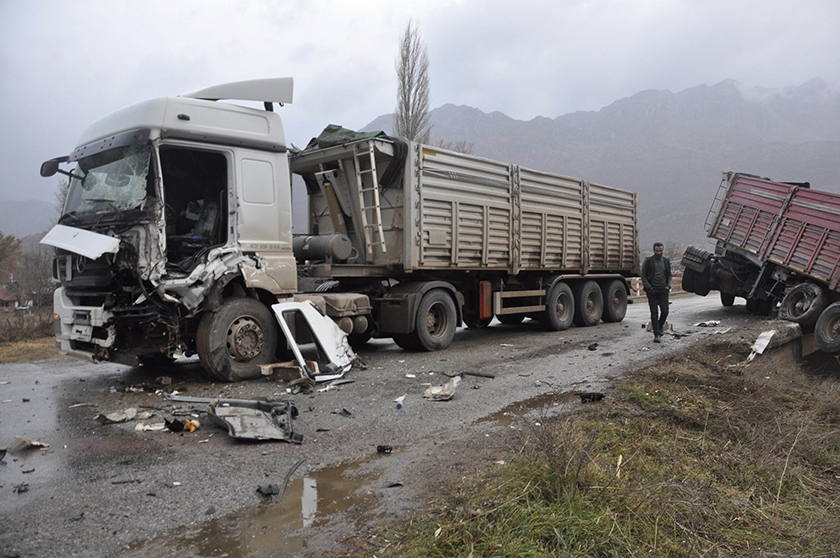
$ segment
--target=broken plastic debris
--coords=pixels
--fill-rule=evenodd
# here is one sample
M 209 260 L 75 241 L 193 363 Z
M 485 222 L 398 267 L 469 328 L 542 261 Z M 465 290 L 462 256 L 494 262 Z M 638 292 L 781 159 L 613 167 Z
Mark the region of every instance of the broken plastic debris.
M 41 442 L 40 439 L 32 439 L 20 436 L 16 436 L 15 442 L 8 449 L 9 452 L 14 453 L 25 450 L 38 448 L 40 449 L 47 450 L 50 448 L 49 444 Z
M 90 407 L 94 407 L 97 405 L 90 403 L 77 403 L 72 405 L 71 405 L 67 408 L 70 409 L 77 408 Z
M 414 374 L 406 374 L 405 377 L 408 378 L 412 379 L 416 378 L 416 375 Z
M 293 418 L 298 417 L 298 411 L 295 405 L 290 401 L 228 400 L 221 399 L 214 402 L 208 406 L 207 411 L 210 420 L 228 431 L 229 436 L 240 439 L 259 440 L 280 440 L 298 444 L 302 443 L 303 436 L 294 432 L 292 426 Z
M 161 423 L 151 424 L 137 423 L 135 426 L 135 431 L 162 431 L 166 429 L 166 424 L 162 422 Z
M 137 408 L 129 408 L 122 412 L 116 412 L 105 415 L 105 414 L 96 415 L 95 420 L 103 424 L 110 424 L 127 422 L 127 421 L 135 419 L 137 412 Z
M 599 343 L 593 343 L 588 346 L 588 350 L 593 351 L 597 350 L 598 344 Z
M 761 333 L 751 347 L 751 352 L 747 359 L 747 362 L 751 362 L 757 354 L 763 354 L 772 338 L 776 334 L 777 330 L 769 330 Z
M 146 420 L 152 417 L 155 414 L 151 411 L 143 411 L 136 413 L 135 418 L 137 420 Z
M 394 448 L 390 445 L 378 445 L 377 448 L 377 452 L 381 454 L 388 454 L 392 453 L 393 449 Z
M 708 321 L 704 321 L 694 324 L 695 327 L 715 327 L 719 326 L 721 322 L 717 320 L 712 320 Z
M 348 410 L 346 408 L 342 408 L 341 411 L 333 411 L 332 414 L 335 414 L 346 417 L 352 417 L 352 413 Z
M 185 421 L 175 418 L 171 421 L 165 418 L 165 424 L 166 428 L 172 432 L 182 432 L 186 427 Z
M 26 492 L 29 490 L 29 484 L 27 483 L 20 483 L 22 484 L 14 485 L 13 490 L 14 493 L 18 493 L 18 494 Z
M 191 433 L 200 428 L 200 424 L 198 420 L 184 419 L 184 429 Z
M 448 381 L 444 386 L 431 386 L 425 390 L 424 397 L 438 401 L 444 401 L 452 399 L 457 388 L 461 381 L 461 376 L 455 376 Z

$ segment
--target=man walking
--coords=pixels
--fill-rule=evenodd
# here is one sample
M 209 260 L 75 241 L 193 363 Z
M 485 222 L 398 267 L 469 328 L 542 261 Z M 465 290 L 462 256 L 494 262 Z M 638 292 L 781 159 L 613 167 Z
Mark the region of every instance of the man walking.
M 672 278 L 669 258 L 663 257 L 664 247 L 662 243 L 657 242 L 653 245 L 654 255 L 646 258 L 643 263 L 641 271 L 641 276 L 645 292 L 648 299 L 651 315 L 651 324 L 654 334 L 654 342 L 660 343 L 663 332 L 663 328 L 669 313 L 669 294 Z

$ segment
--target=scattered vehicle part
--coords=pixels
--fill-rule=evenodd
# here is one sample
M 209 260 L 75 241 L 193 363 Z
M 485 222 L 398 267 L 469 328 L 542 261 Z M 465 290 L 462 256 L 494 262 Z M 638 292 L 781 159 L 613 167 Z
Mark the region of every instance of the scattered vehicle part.
M 490 379 L 494 379 L 495 375 L 487 373 L 480 372 L 474 371 L 465 371 L 460 373 L 460 375 L 463 375 L 472 376 Z
M 15 442 L 7 449 L 11 453 L 15 453 L 26 450 L 33 449 L 49 450 L 50 445 L 42 442 L 38 439 L 32 439 L 20 436 L 16 436 Z
M 211 421 L 226 429 L 231 437 L 239 439 L 254 440 L 278 440 L 298 444 L 302 443 L 303 436 L 293 432 L 293 420 L 298 414 L 297 407 L 290 401 L 274 401 L 270 402 L 239 400 L 239 403 L 225 403 L 225 400 L 218 400 L 208 405 L 208 415 Z
M 261 485 L 257 487 L 256 491 L 262 495 L 262 496 L 266 497 L 279 494 L 280 490 L 280 486 L 273 484 L 267 484 L 265 485 Z
M 150 424 L 139 423 L 135 424 L 135 431 L 162 431 L 166 429 L 166 423 L 161 421 L 160 423 Z
M 127 408 L 125 411 L 106 414 L 100 414 L 96 416 L 94 420 L 104 425 L 109 424 L 123 423 L 135 419 L 137 412 L 137 408 Z
M 22 483 L 13 486 L 13 493 L 18 493 L 18 494 L 27 492 L 29 489 L 29 483 Z
M 377 445 L 377 453 L 384 454 L 388 454 L 392 453 L 393 449 L 394 448 L 390 445 Z
M 272 309 L 291 349 L 301 369 L 314 381 L 318 382 L 331 380 L 339 378 L 352 366 L 355 355 L 352 350 L 347 339 L 347 334 L 332 320 L 324 314 L 310 301 L 304 302 L 284 302 L 273 305 Z M 323 356 L 333 368 L 331 373 L 319 374 L 308 367 L 301 353 L 294 335 L 287 321 L 297 317 L 301 317 L 308 325 L 317 346 Z
M 461 381 L 461 376 L 455 376 L 448 381 L 444 386 L 431 386 L 425 390 L 424 397 L 436 401 L 446 401 L 452 399 L 457 388 Z
M 153 416 L 154 416 L 154 412 L 150 411 L 139 411 L 141 412 L 137 412 L 134 418 L 137 420 L 147 420 Z
M 0 462 L 4 461 L 5 458 L 8 450 L 6 449 L 0 449 Z
M 182 420 L 177 418 L 173 418 L 172 420 L 165 419 L 164 423 L 166 428 L 170 431 L 175 433 L 184 431 L 186 427 L 186 423 Z
M 582 403 L 596 402 L 601 400 L 606 396 L 602 393 L 598 392 L 584 392 L 579 394 Z
M 334 411 L 330 414 L 336 414 L 347 418 L 351 418 L 353 416 L 352 412 L 351 412 L 345 408 L 343 408 L 339 411 Z
M 757 338 L 751 347 L 751 353 L 747 358 L 747 362 L 751 362 L 755 357 L 757 355 L 763 354 L 773 337 L 778 332 L 775 329 L 762 332 Z
M 694 324 L 695 327 L 716 327 L 720 326 L 721 322 L 717 320 L 711 320 L 707 321 L 702 321 Z
M 68 409 L 81 408 L 90 407 L 94 407 L 97 405 L 90 403 L 77 403 L 69 406 Z
M 389 488 L 404 487 L 404 482 L 402 481 L 396 481 L 388 484 L 383 487 L 384 488 Z
M 29 474 L 34 472 L 35 470 L 34 466 L 33 468 L 22 470 L 22 474 Z
M 188 419 L 184 419 L 184 429 L 190 432 L 190 433 L 194 432 L 200 428 L 200 421 L 193 419 L 186 418 Z
M 598 343 L 593 343 L 588 346 L 588 350 L 593 351 L 597 350 L 598 346 Z

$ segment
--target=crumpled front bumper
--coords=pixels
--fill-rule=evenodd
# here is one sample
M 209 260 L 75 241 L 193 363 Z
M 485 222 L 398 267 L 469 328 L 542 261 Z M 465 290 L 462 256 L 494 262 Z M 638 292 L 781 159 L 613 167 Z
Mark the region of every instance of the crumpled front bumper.
M 60 353 L 87 359 L 94 361 L 103 359 L 104 350 L 113 346 L 115 338 L 115 328 L 110 322 L 112 318 L 112 313 L 105 310 L 103 306 L 77 306 L 66 296 L 64 287 L 58 287 L 54 293 L 54 329 L 56 340 L 56 345 Z

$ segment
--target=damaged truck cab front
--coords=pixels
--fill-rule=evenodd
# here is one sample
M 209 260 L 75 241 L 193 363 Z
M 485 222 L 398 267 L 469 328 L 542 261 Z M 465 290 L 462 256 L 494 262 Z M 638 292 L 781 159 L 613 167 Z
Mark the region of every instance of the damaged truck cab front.
M 223 99 L 285 103 L 292 102 L 291 77 L 218 86 L 178 97 L 151 99 L 112 113 L 93 124 L 84 133 L 72 155 L 43 163 L 42 176 L 53 176 L 57 171 L 70 177 L 67 197 L 59 223 L 41 242 L 55 247 L 54 278 L 61 283 L 54 295 L 56 344 L 62 354 L 133 365 L 143 362 L 165 362 L 177 356 L 197 353 L 208 372 L 229 381 L 259 374 L 258 365 L 276 361 L 278 324 L 269 307 L 280 299 L 291 297 L 297 290 L 296 264 L 292 244 L 290 175 L 282 123 L 277 113 L 216 102 Z M 76 163 L 72 171 L 58 170 L 59 163 Z

